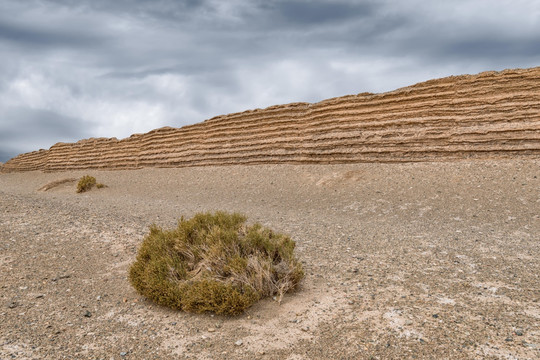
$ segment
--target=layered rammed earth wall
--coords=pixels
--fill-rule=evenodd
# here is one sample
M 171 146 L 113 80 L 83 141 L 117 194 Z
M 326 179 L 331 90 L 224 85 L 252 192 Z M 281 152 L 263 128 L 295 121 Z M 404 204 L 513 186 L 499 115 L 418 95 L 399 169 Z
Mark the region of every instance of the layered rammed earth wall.
M 144 167 L 174 167 L 239 164 L 288 163 L 322 163 L 433 161 L 469 158 L 490 158 L 524 156 L 540 156 L 540 67 L 529 69 L 509 70 L 436 79 L 383 94 L 362 94 L 329 99 L 314 104 L 294 103 L 215 117 L 198 124 L 177 128 L 166 127 L 122 139 L 93 138 L 73 143 L 57 143 L 49 149 L 19 155 L 4 164 L 2 172 L 39 170 L 54 171 L 81 169 L 134 169 Z

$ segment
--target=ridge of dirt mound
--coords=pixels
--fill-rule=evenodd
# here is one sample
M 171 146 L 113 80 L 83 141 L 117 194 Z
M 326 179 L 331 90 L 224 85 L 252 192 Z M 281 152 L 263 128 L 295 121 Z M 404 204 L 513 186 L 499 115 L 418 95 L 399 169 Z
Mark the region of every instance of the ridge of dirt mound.
M 50 182 L 44 185 L 38 189 L 38 191 L 42 191 L 44 192 L 62 185 L 70 183 L 74 183 L 78 180 L 75 178 L 63 178 L 65 179 L 61 179 Z
M 329 99 L 314 104 L 294 103 L 218 116 L 200 123 L 179 128 L 166 127 L 120 140 L 113 138 L 91 138 L 72 143 L 57 143 L 48 150 L 41 150 L 19 155 L 4 164 L 2 172 L 39 170 L 56 171 L 94 168 L 107 169 L 130 169 L 146 167 L 175 167 L 240 164 L 289 163 L 323 163 L 396 162 L 449 160 L 468 158 L 490 158 L 524 156 L 540 156 L 540 67 L 528 69 L 519 69 L 449 77 L 425 82 L 382 94 L 365 93 Z

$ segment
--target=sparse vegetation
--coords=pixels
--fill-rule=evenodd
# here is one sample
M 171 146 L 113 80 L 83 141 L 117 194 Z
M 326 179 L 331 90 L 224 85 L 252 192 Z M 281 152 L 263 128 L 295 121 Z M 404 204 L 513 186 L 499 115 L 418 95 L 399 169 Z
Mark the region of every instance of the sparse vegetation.
M 101 189 L 101 188 L 105 188 L 107 186 L 101 183 L 97 183 L 96 186 L 96 188 Z
M 51 189 L 67 183 L 73 183 L 77 181 L 77 179 L 75 178 L 66 178 L 64 179 L 56 180 L 48 183 L 37 190 L 40 191 L 47 191 Z
M 215 212 L 217 213 L 200 213 L 188 220 L 181 218 L 176 229 L 164 230 L 156 226 L 150 226 L 150 232 L 145 238 L 129 271 L 130 282 L 138 292 L 159 304 L 176 309 L 193 312 L 211 312 L 230 315 L 239 314 L 263 297 L 275 295 L 281 300 L 284 293 L 296 287 L 304 275 L 301 265 L 294 256 L 295 243 L 288 236 L 276 233 L 258 224 L 247 226 L 245 216 L 235 213 Z
M 96 181 L 95 177 L 87 175 L 84 175 L 79 181 L 77 185 L 77 193 L 80 193 L 88 191 L 94 186 L 96 185 Z

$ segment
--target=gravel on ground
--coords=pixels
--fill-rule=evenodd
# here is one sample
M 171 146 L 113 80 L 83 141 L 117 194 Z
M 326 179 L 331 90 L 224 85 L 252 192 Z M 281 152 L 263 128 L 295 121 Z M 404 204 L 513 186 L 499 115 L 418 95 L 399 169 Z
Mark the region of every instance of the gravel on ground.
M 35 172 L 0 174 L 0 359 L 395 359 L 422 358 L 445 359 L 540 359 L 540 160 L 523 159 L 393 164 L 317 165 L 264 165 L 106 171 L 89 170 L 58 173 Z M 157 306 L 137 294 L 127 281 L 127 270 L 151 224 L 172 228 L 180 216 L 213 210 L 240 211 L 250 220 L 289 234 L 297 243 L 297 256 L 303 261 L 306 277 L 298 290 L 285 296 L 281 304 L 269 298 L 261 301 L 239 317 L 189 314 Z M 60 180 L 89 174 L 108 186 L 77 195 L 74 182 Z M 60 184 L 43 192 L 37 190 L 56 180 Z

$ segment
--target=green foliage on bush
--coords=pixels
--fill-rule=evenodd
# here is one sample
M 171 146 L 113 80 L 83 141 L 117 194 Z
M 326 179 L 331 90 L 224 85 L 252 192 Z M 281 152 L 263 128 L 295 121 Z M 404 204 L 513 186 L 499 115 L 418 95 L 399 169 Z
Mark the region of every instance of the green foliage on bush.
M 217 213 L 200 213 L 188 220 L 181 218 L 176 229 L 164 230 L 151 225 L 150 232 L 145 238 L 129 271 L 130 282 L 139 293 L 159 304 L 176 309 L 193 312 L 214 312 L 218 314 L 234 315 L 239 314 L 263 297 L 277 295 L 280 300 L 284 293 L 296 287 L 304 276 L 302 266 L 294 256 L 295 243 L 288 236 L 276 233 L 258 224 L 247 226 L 245 216 L 235 213 L 215 212 Z
M 86 175 L 79 180 L 77 187 L 77 193 L 80 193 L 88 191 L 93 187 L 96 186 L 96 188 L 101 189 L 107 187 L 107 186 L 101 183 L 96 183 L 96 178 L 92 176 Z
M 85 192 L 91 189 L 92 187 L 96 185 L 96 181 L 95 177 L 87 175 L 84 175 L 79 181 L 77 185 L 77 193 L 80 193 Z

